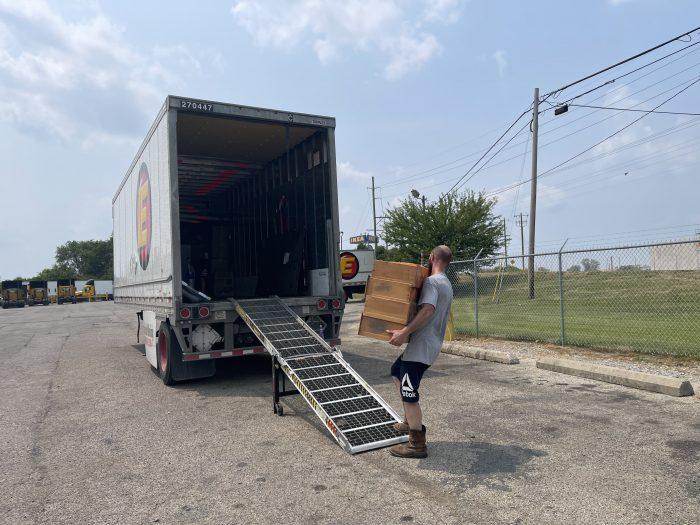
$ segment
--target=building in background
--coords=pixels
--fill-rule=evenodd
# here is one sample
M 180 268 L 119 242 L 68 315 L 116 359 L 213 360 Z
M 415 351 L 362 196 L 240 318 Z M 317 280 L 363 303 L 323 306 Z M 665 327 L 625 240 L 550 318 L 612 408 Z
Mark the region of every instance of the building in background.
M 690 270 L 700 270 L 700 237 L 697 242 L 693 242 L 681 244 L 652 246 L 650 254 L 651 262 L 650 266 L 652 270 L 663 271 Z

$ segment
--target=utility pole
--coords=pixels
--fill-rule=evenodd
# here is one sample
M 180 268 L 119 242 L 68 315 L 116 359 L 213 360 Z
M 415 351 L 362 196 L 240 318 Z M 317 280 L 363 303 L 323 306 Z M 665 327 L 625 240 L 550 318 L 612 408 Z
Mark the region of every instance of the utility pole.
M 508 264 L 508 260 L 507 262 L 508 257 L 507 240 L 507 236 L 506 221 L 504 217 L 502 223 L 503 228 L 503 232 L 504 252 L 506 263 L 506 267 Z
M 535 236 L 536 214 L 537 180 L 538 127 L 539 99 L 539 88 L 535 88 L 534 93 L 533 109 L 532 128 L 532 160 L 531 187 L 529 223 L 529 246 L 528 273 L 529 295 L 530 299 L 535 299 L 535 285 L 534 281 L 535 259 L 534 255 L 535 251 Z
M 371 179 L 372 187 L 371 185 L 372 195 L 372 199 L 373 221 L 374 243 L 374 249 L 376 254 L 378 242 L 377 233 L 377 222 L 376 209 L 375 186 L 375 180 L 373 175 Z
M 522 269 L 525 270 L 525 259 L 524 254 L 525 256 L 524 232 L 524 225 L 525 223 L 522 211 L 519 214 L 515 216 L 517 223 L 520 227 L 521 239 L 521 261 Z M 527 217 L 527 215 L 524 216 Z
M 427 196 L 423 195 L 421 197 L 422 203 L 422 207 L 423 211 L 425 211 L 426 197 Z

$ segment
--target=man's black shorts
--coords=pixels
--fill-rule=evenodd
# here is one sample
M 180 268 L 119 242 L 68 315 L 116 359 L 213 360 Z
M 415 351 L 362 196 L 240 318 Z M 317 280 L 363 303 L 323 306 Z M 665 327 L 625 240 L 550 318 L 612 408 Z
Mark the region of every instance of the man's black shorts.
M 423 374 L 430 366 L 421 362 L 409 361 L 403 361 L 401 355 L 393 364 L 391 368 L 391 375 L 396 378 L 401 382 L 401 392 L 402 400 L 407 403 L 415 403 L 419 401 L 419 394 L 418 390 Z

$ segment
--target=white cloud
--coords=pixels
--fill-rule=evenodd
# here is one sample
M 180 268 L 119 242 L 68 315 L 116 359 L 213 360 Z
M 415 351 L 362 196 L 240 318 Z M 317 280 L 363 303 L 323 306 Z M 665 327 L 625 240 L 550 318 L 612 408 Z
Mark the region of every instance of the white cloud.
M 384 75 L 388 80 L 398 80 L 414 69 L 418 69 L 440 51 L 440 46 L 435 36 L 431 34 L 424 34 L 418 35 L 407 33 L 399 36 L 395 39 L 386 40 L 381 47 L 392 57 L 385 68 Z
M 436 36 L 425 29 L 425 23 L 437 22 L 448 23 L 456 21 L 461 13 L 463 0 L 426 0 L 424 11 L 412 14 L 404 10 L 401 0 L 376 0 L 369 2 L 358 0 L 273 0 L 266 2 L 250 0 L 238 0 L 233 6 L 231 11 L 238 25 L 250 33 L 259 46 L 282 50 L 288 50 L 304 45 L 312 48 L 321 64 L 327 64 L 339 58 L 345 49 L 381 56 L 385 62 L 383 74 L 387 80 L 396 80 L 419 68 L 439 53 L 441 48 Z
M 454 23 L 460 18 L 464 4 L 464 0 L 425 0 L 425 19 L 429 21 L 438 21 L 444 23 Z
M 503 50 L 498 50 L 493 53 L 492 57 L 495 61 L 497 65 L 500 78 L 503 77 L 508 64 L 506 57 L 506 52 Z
M 338 163 L 338 183 L 367 183 L 371 178 L 371 174 L 357 169 L 349 162 L 344 161 Z
M 123 29 L 113 23 L 90 2 L 82 3 L 78 19 L 70 19 L 43 0 L 0 0 L 0 105 L 0 119 L 7 121 L 23 131 L 38 135 L 56 136 L 62 139 L 94 142 L 97 138 L 121 141 L 141 133 L 168 91 L 180 86 L 179 76 L 173 70 L 198 71 L 201 67 L 195 57 L 183 46 L 159 47 L 141 53 L 126 41 Z M 172 70 L 161 65 L 161 61 L 171 64 Z

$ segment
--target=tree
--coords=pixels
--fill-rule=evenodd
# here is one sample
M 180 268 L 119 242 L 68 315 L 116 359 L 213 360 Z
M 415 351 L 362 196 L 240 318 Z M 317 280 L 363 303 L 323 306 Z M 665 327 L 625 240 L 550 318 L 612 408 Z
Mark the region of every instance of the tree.
M 442 244 L 449 245 L 455 256 L 461 258 L 474 258 L 481 249 L 483 256 L 487 257 L 494 254 L 500 248 L 502 241 L 502 221 L 492 213 L 497 200 L 486 198 L 483 193 L 469 191 L 462 194 L 449 193 L 441 195 L 436 201 L 424 203 L 414 198 L 407 198 L 394 208 L 387 211 L 387 218 L 384 225 L 384 237 L 388 244 L 392 246 L 393 253 L 399 260 L 419 262 L 422 254 L 425 258 L 435 246 Z
M 56 264 L 51 270 L 64 273 L 70 273 L 76 277 L 100 279 L 113 279 L 113 267 L 112 236 L 107 240 L 70 241 L 56 248 Z
M 78 278 L 78 274 L 70 268 L 64 265 L 54 264 L 52 267 L 44 269 L 37 274 L 34 279 L 39 280 L 48 280 L 69 279 L 73 279 Z
M 591 271 L 595 271 L 599 270 L 600 266 L 600 262 L 595 259 L 585 258 L 581 260 L 581 264 L 583 268 L 583 270 L 587 272 Z
M 581 266 L 577 265 L 572 265 L 566 270 L 569 272 L 580 272 L 581 270 Z
M 373 249 L 373 246 L 369 244 L 362 242 L 361 242 L 357 244 L 356 249 L 361 250 Z
M 396 248 L 388 248 L 382 245 L 378 245 L 375 255 L 376 260 L 395 261 L 401 261 L 401 257 Z

